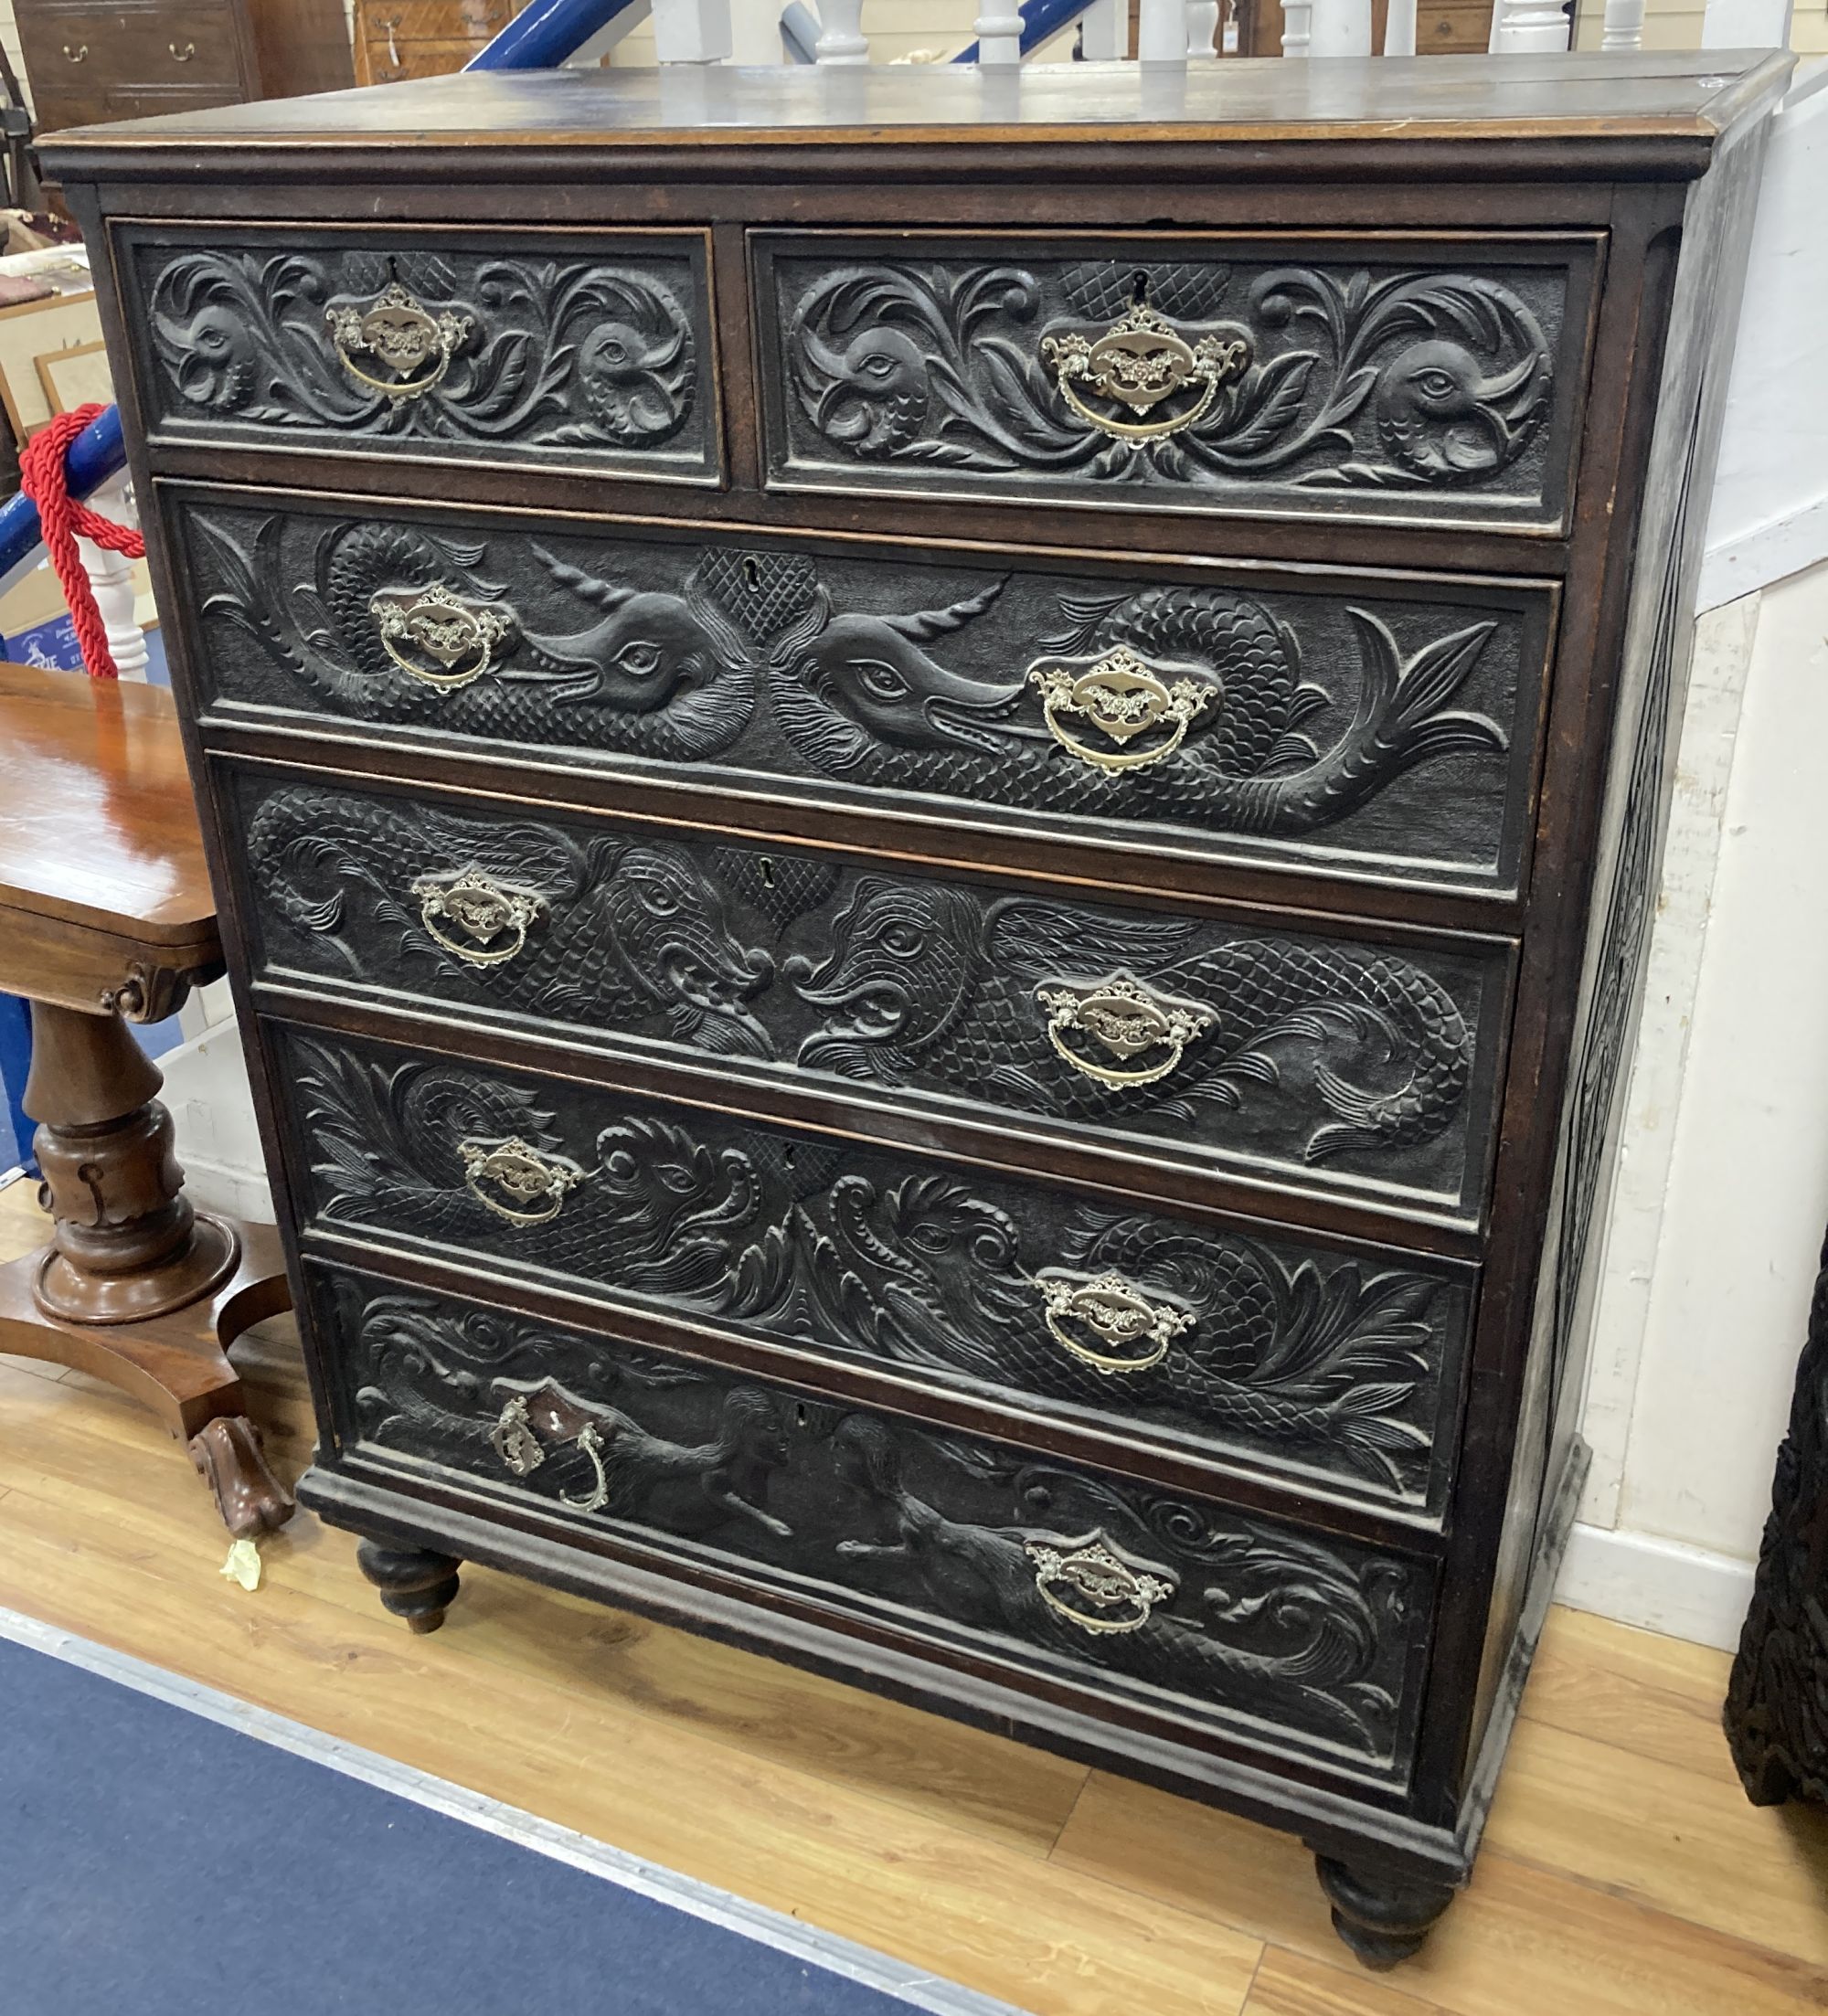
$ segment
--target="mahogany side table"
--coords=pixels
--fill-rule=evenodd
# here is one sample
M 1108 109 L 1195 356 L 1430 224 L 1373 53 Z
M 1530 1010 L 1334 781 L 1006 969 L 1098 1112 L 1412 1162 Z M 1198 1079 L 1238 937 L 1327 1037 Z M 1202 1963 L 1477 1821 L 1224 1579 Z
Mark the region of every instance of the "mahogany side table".
M 293 1504 L 268 1467 L 226 1347 L 248 1327 L 290 1306 L 291 1295 L 272 1228 L 197 1212 L 185 1194 L 169 1113 L 156 1097 L 164 1079 L 126 1025 L 169 1016 L 191 989 L 223 971 L 215 911 L 180 737 L 169 695 L 161 689 L 0 663 L 0 988 L 30 1000 L 34 1053 L 23 1096 L 54 1232 L 43 1250 L 0 1268 L 0 1351 L 73 1366 L 116 1385 L 154 1411 L 186 1448 L 237 1538 L 280 1526 Z

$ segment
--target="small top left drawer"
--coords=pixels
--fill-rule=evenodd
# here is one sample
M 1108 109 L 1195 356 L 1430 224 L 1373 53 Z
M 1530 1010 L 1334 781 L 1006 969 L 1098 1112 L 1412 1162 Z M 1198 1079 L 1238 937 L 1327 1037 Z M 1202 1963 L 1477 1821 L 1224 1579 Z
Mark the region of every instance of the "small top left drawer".
M 135 339 L 142 417 L 151 444 L 197 442 L 479 463 L 535 464 L 703 484 L 722 481 L 705 235 L 692 232 L 569 233 L 532 229 L 504 234 L 429 228 L 236 229 L 130 225 L 116 227 L 115 254 Z

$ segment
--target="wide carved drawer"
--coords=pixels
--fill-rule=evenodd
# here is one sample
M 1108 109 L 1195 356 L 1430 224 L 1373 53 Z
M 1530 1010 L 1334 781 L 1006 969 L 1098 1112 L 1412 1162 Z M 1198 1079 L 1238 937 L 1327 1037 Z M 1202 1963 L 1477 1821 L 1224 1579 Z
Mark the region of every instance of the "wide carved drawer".
M 1001 233 L 990 239 L 915 232 L 861 235 L 759 232 L 750 239 L 769 483 L 781 488 L 1010 498 L 1086 505 L 1217 510 L 1549 530 L 1565 524 L 1580 423 L 1600 239 L 1586 235 L 1233 237 Z
M 772 1605 L 925 1648 L 1011 1683 L 1089 1698 L 1099 1709 L 1228 1744 L 1291 1745 L 1333 1767 L 1400 1783 L 1408 1770 L 1432 1607 L 1432 1573 L 1424 1563 L 960 1434 L 937 1434 L 891 1414 L 818 1398 L 752 1376 L 404 1288 L 364 1274 L 312 1268 L 315 1325 L 330 1347 L 344 1447 L 395 1468 L 431 1465 L 537 1512 L 587 1543 L 704 1581 L 767 1591 Z
M 1415 945 L 1015 892 L 802 854 L 455 803 L 256 774 L 237 777 L 238 862 L 250 886 L 257 973 L 410 1007 L 454 1005 L 526 1031 L 640 1052 L 657 1045 L 707 1066 L 859 1088 L 975 1118 L 988 1106 L 1089 1141 L 1190 1168 L 1226 1167 L 1253 1181 L 1472 1218 L 1479 1210 L 1494 1121 L 1511 953 L 1504 940 L 1452 940 Z
M 198 227 L 139 224 L 114 227 L 114 253 L 137 353 L 142 416 L 151 444 L 187 441 L 486 462 L 530 462 L 704 483 L 719 481 L 721 453 L 704 234 L 643 230 L 579 233 L 529 228 L 505 234 L 479 229 Z
M 1446 1486 L 1474 1274 L 1465 1265 L 1184 1219 L 930 1160 L 338 1037 L 276 1033 L 306 1216 L 326 1230 L 453 1253 L 498 1279 L 505 1268 L 678 1323 L 784 1346 L 827 1362 L 861 1361 L 897 1379 L 989 1396 L 1004 1413 L 1047 1420 L 1384 1504 L 1438 1513 Z
M 1332 578 L 1027 553 L 718 542 L 601 530 L 586 538 L 542 521 L 403 511 L 382 520 L 301 503 L 285 510 L 186 489 L 171 510 L 197 624 L 206 707 L 330 716 L 422 743 L 428 734 L 572 766 L 609 759 L 770 804 L 784 795 L 930 820 L 946 812 L 1050 840 L 1066 832 L 1087 841 L 1504 894 L 1518 886 L 1529 821 L 1555 602 L 1551 588 L 1370 576 Z

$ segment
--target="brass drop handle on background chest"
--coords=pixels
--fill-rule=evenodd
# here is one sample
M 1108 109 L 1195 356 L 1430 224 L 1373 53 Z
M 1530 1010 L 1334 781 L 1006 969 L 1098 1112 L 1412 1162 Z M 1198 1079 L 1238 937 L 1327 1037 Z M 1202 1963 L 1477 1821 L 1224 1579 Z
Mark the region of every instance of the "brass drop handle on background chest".
M 1047 1012 L 1047 1035 L 1058 1056 L 1078 1072 L 1109 1088 L 1147 1087 L 1167 1077 L 1180 1065 L 1186 1047 L 1216 1022 L 1214 1012 L 1196 1003 L 1154 995 L 1128 973 L 1096 982 L 1045 984 L 1036 990 L 1037 1003 Z M 1114 1062 L 1102 1062 L 1081 1054 L 1067 1040 L 1070 1035 L 1091 1040 Z M 1153 1064 L 1133 1066 L 1129 1060 L 1162 1048 L 1168 1054 Z
M 434 314 L 395 281 L 369 306 L 334 305 L 325 310 L 325 324 L 345 371 L 360 385 L 398 403 L 423 396 L 442 382 L 456 352 L 475 324 L 471 313 L 445 311 Z M 373 377 L 354 360 L 358 356 L 371 356 L 400 376 L 389 380 Z
M 568 1194 L 587 1180 L 589 1172 L 568 1159 L 546 1155 L 515 1136 L 505 1140 L 464 1139 L 456 1145 L 467 1188 L 486 1209 L 518 1227 L 543 1225 L 557 1217 Z M 493 1195 L 483 1185 L 491 1185 L 503 1195 Z
M 526 1397 L 515 1395 L 505 1404 L 489 1438 L 500 1459 L 517 1477 L 526 1479 L 547 1460 L 547 1451 L 532 1425 Z M 600 1510 L 611 1495 L 600 1434 L 593 1423 L 586 1423 L 574 1442 L 592 1466 L 593 1487 L 582 1499 L 563 1491 L 558 1494 L 560 1502 L 576 1511 L 590 1512 Z
M 62 52 L 65 58 L 73 64 L 80 64 L 87 59 L 89 53 L 89 46 L 85 43 L 73 49 L 67 44 L 62 45 Z
M 196 47 L 194 41 L 187 41 L 181 50 L 175 41 L 168 42 L 168 50 L 174 60 L 180 64 L 188 62 L 196 56 Z
M 1178 750 L 1191 726 L 1218 695 L 1217 684 L 1157 668 L 1128 645 L 1119 645 L 1094 660 L 1039 659 L 1027 667 L 1027 680 L 1040 690 L 1045 723 L 1057 743 L 1079 759 L 1108 775 L 1135 770 L 1164 759 Z M 1087 742 L 1075 728 L 1079 722 L 1102 739 Z M 1162 738 L 1132 748 L 1138 737 L 1158 731 Z
M 1174 1338 L 1192 1325 L 1194 1316 L 1167 1303 L 1153 1301 L 1132 1284 L 1110 1271 L 1090 1279 L 1037 1278 L 1034 1283 L 1042 1296 L 1048 1333 L 1071 1356 L 1105 1375 L 1147 1371 L 1163 1362 Z M 1073 1334 L 1068 1323 L 1084 1329 L 1096 1340 L 1096 1349 Z
M 1025 1549 L 1034 1566 L 1038 1593 L 1052 1610 L 1079 1629 L 1093 1635 L 1115 1635 L 1137 1630 L 1146 1625 L 1156 1605 L 1172 1601 L 1175 1586 L 1160 1576 L 1132 1566 L 1115 1553 L 1102 1533 L 1093 1533 L 1078 1542 L 1028 1541 Z
M 1246 330 L 1228 324 L 1188 341 L 1157 311 L 1141 300 L 1094 337 L 1076 333 L 1042 338 L 1041 352 L 1068 408 L 1088 425 L 1120 441 L 1160 440 L 1198 424 L 1210 410 L 1222 387 L 1240 377 L 1249 366 L 1252 345 Z M 1171 415 L 1145 419 L 1161 401 L 1197 387 L 1195 403 Z M 1087 402 L 1086 394 L 1124 409 L 1132 418 L 1101 410 Z
M 445 692 L 469 685 L 487 674 L 496 663 L 496 653 L 513 633 L 517 619 L 509 606 L 473 608 L 441 583 L 423 587 L 380 590 L 371 597 L 368 609 L 381 643 L 390 660 L 412 679 Z
M 542 897 L 496 883 L 480 869 L 471 869 L 453 879 L 434 875 L 422 875 L 410 885 L 411 894 L 419 899 L 422 927 L 437 944 L 462 962 L 482 968 L 505 964 L 517 956 L 526 945 L 528 928 L 546 909 Z M 441 927 L 441 920 L 464 934 L 462 940 L 448 936 Z

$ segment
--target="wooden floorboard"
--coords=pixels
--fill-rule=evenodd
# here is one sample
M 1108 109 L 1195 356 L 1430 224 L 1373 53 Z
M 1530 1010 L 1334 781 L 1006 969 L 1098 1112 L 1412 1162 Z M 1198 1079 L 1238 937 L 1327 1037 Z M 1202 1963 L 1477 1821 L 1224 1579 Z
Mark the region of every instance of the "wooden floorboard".
M 250 1596 L 219 1575 L 227 1540 L 188 1462 L 150 1417 L 106 1387 L 53 1366 L 0 1358 L 0 1602 L 876 1947 L 1046 2016 L 1772 2016 L 1828 2008 L 1828 1825 L 1811 1811 L 1753 1809 L 1738 1791 L 1718 1728 L 1724 1657 L 1568 1611 L 1553 1612 L 1474 1883 L 1419 1959 L 1386 1978 L 1359 1970 L 1333 1936 L 1306 1853 L 1290 1838 L 774 1663 L 490 1572 L 472 1569 L 444 1631 L 420 1640 L 385 1616 L 354 1565 L 352 1542 L 305 1514 L 263 1546 L 264 1585 Z M 251 1338 L 237 1358 L 281 1471 L 293 1475 L 309 1455 L 311 1418 L 289 1325 L 282 1321 Z M 30 1247 L 42 1228 L 28 1185 L 0 1192 L 0 1260 Z

